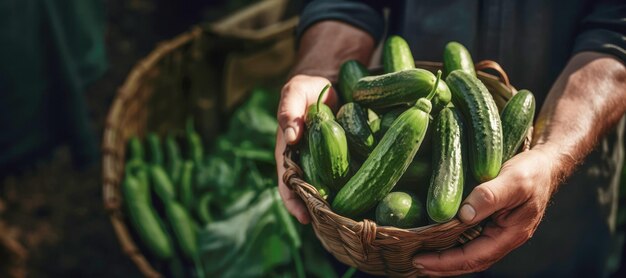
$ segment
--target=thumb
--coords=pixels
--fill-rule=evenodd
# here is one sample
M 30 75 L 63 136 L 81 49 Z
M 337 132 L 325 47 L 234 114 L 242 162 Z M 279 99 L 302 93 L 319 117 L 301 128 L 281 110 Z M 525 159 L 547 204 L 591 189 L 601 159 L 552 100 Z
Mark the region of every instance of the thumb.
M 498 178 L 492 180 L 475 187 L 463 203 L 459 211 L 459 217 L 462 222 L 469 224 L 475 224 L 485 219 L 494 213 L 504 208 L 515 198 L 512 184 L 506 185 Z
M 281 98 L 278 109 L 278 118 L 279 126 L 283 133 L 283 137 L 288 144 L 294 144 L 298 142 L 301 136 L 304 125 L 304 121 L 307 105 L 307 97 L 305 92 L 297 89 L 289 83 L 283 87 L 281 94 Z

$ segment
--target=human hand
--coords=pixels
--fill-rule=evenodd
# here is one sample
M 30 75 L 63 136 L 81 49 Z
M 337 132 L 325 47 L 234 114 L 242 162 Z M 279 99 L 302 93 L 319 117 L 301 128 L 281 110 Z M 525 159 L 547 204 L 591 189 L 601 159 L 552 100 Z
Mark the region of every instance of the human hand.
M 437 253 L 427 253 L 416 255 L 414 259 L 414 265 L 418 270 L 418 274 L 430 276 L 453 276 L 468 273 L 483 271 L 531 238 L 541 220 L 556 183 L 553 172 L 557 167 L 546 151 L 534 149 L 519 154 L 505 163 L 497 177 L 476 187 L 463 202 L 458 214 L 459 219 L 465 223 L 476 224 L 489 217 L 480 236 L 464 245 Z
M 289 80 L 283 88 L 277 114 L 279 125 L 277 132 L 275 152 L 275 157 L 277 168 L 279 192 L 288 211 L 297 218 L 300 223 L 305 224 L 309 223 L 310 217 L 306 208 L 302 200 L 290 189 L 285 184 L 282 178 L 285 171 L 283 153 L 287 144 L 292 145 L 298 143 L 303 134 L 305 116 L 308 106 L 315 103 L 323 87 L 331 82 L 327 79 L 322 77 L 303 75 L 296 75 Z M 335 109 L 338 102 L 336 93 L 331 87 L 329 91 L 324 97 L 323 102 Z

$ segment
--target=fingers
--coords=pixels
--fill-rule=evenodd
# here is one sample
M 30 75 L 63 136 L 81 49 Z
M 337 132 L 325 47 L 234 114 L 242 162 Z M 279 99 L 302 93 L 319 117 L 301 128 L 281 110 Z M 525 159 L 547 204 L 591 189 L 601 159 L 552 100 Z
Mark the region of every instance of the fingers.
M 446 250 L 439 253 L 431 253 L 416 255 L 413 262 L 420 275 L 433 276 L 454 276 L 466 273 L 476 272 L 485 270 L 512 250 L 525 241 L 519 234 L 513 231 L 503 229 L 493 224 L 490 224 L 485 227 L 481 236 L 460 247 Z
M 289 144 L 296 144 L 301 138 L 304 128 L 305 117 L 308 106 L 315 103 L 323 87 L 331 82 L 326 79 L 321 77 L 317 77 L 302 75 L 297 75 L 292 78 L 283 88 L 281 92 L 281 98 L 278 110 L 278 119 L 279 125 L 284 135 L 284 140 Z M 333 107 L 337 101 L 336 95 L 332 90 L 323 98 L 323 102 Z
M 511 181 L 504 175 L 475 187 L 460 207 L 459 212 L 459 219 L 464 222 L 470 224 L 475 224 L 485 219 L 494 213 L 504 208 L 513 208 L 510 206 L 521 203 L 525 196 L 518 194 L 518 185 L 515 181 Z
M 283 176 L 285 171 L 283 153 L 286 145 L 285 141 L 282 137 L 283 135 L 280 127 L 277 131 L 277 137 L 275 151 L 275 157 L 277 169 L 278 181 L 278 187 L 281 198 L 287 210 L 303 224 L 308 224 L 310 221 L 310 217 L 306 208 L 302 200 L 291 190 L 287 187 L 283 180 Z

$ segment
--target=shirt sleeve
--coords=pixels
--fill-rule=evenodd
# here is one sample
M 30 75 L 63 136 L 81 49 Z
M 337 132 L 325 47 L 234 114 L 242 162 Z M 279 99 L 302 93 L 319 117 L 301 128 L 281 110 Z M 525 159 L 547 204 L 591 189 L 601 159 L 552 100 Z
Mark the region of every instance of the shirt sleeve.
M 576 38 L 574 49 L 574 54 L 579 52 L 588 51 L 600 52 L 612 55 L 626 63 L 626 4 L 618 0 L 612 0 L 610 1 L 602 1 L 594 5 L 591 13 L 584 18 L 581 25 L 581 30 Z
M 378 1 L 374 0 L 370 1 L 329 0 L 315 0 L 308 3 L 305 7 L 301 15 L 300 22 L 296 30 L 296 34 L 298 41 L 302 34 L 311 26 L 318 22 L 326 20 L 335 20 L 344 22 L 363 30 L 371 35 L 377 42 L 382 38 L 385 28 L 385 22 L 382 10 L 383 8 L 382 3 L 386 1 Z

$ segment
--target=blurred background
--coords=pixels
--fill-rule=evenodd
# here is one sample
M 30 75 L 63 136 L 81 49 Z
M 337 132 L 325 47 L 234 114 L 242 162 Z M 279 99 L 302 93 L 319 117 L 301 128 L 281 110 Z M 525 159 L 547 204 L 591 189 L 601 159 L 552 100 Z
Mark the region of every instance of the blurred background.
M 303 1 L 205 0 L 186 0 L 28 1 L 12 0 L 0 2 L 0 39 L 5 50 L 0 56 L 0 124 L 3 128 L 0 138 L 0 277 L 139 277 L 144 274 L 123 250 L 110 218 L 121 210 L 116 192 L 105 193 L 103 207 L 103 183 L 118 186 L 118 170 L 104 171 L 113 177 L 103 177 L 103 153 L 115 160 L 125 156 L 119 141 L 103 142 L 106 129 L 116 131 L 124 140 L 133 135 L 143 135 L 149 130 L 164 135 L 171 126 L 183 126 L 188 115 L 193 115 L 206 144 L 213 145 L 216 132 L 226 132 L 228 121 L 254 89 L 260 86 L 275 93 L 285 77 L 294 58 L 293 30 Z M 113 117 L 108 114 L 123 90 L 128 102 L 119 101 L 121 110 L 144 90 L 173 102 L 150 103 L 150 116 L 131 117 L 145 123 L 124 123 L 124 116 Z M 142 74 L 153 77 L 139 80 L 140 93 L 135 94 L 127 80 L 137 63 L 154 52 L 166 54 Z M 329 262 L 306 262 L 321 271 L 314 276 L 325 277 L 340 276 L 345 268 L 335 273 L 324 272 Z M 168 105 L 178 104 L 174 94 L 199 101 L 186 102 L 183 113 L 170 112 Z M 270 8 L 246 10 L 248 14 L 236 14 L 259 2 L 271 2 Z M 181 69 L 197 73 L 193 80 L 177 77 Z M 620 209 L 619 224 L 624 229 L 626 214 Z M 289 276 L 288 270 L 278 268 L 275 276 Z M 191 41 L 182 45 L 172 42 L 174 38 Z M 620 205 L 625 199 L 623 189 L 620 193 Z M 194 62 L 207 65 L 194 68 Z M 168 47 L 182 49 L 172 53 Z M 300 231 L 312 238 L 310 231 Z M 624 273 L 623 267 L 616 277 Z
M 0 277 L 6 277 L 27 275 L 31 277 L 137 277 L 141 275 L 137 267 L 123 252 L 102 202 L 102 154 L 100 148 L 105 127 L 105 120 L 118 90 L 135 64 L 155 49 L 158 43 L 172 38 L 191 29 L 195 25 L 218 21 L 250 4 L 260 2 L 252 0 L 125 0 L 89 1 L 78 0 L 74 1 L 1 1 L 0 6 L 0 32 L 5 50 L 0 75 L 0 123 L 4 130 L 0 134 Z M 299 7 L 300 1 L 279 1 L 291 16 Z M 19 98 L 31 99 L 23 106 L 17 106 Z M 218 65 L 224 63 L 223 58 L 210 62 Z

